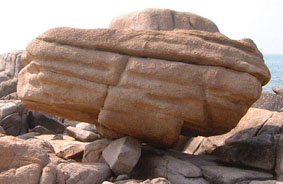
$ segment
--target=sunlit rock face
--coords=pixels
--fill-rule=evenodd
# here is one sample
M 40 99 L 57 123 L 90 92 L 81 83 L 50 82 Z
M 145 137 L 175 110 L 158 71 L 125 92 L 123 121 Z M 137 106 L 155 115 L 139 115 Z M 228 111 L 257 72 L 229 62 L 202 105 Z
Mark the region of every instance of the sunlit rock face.
M 168 9 L 154 9 L 151 8 L 138 11 L 116 17 L 111 21 L 110 28 L 113 29 L 124 29 L 147 30 L 172 30 L 177 29 L 194 30 L 198 30 L 210 32 L 214 33 L 215 32 L 219 32 L 218 28 L 215 23 L 208 19 L 195 14 L 190 12 L 178 12 Z
M 120 137 L 124 135 L 129 135 L 156 145 L 165 146 L 170 146 L 177 140 L 180 134 L 191 136 L 196 135 L 213 135 L 225 133 L 234 127 L 252 104 L 258 99 L 261 93 L 262 85 L 266 84 L 270 78 L 269 70 L 264 63 L 262 55 L 250 39 L 232 40 L 216 31 L 184 30 L 163 31 L 153 30 L 115 29 L 90 29 L 56 28 L 47 31 L 35 39 L 29 44 L 23 57 L 24 69 L 19 73 L 18 95 L 25 105 L 32 109 L 59 115 L 67 118 L 96 124 L 99 131 L 107 137 Z

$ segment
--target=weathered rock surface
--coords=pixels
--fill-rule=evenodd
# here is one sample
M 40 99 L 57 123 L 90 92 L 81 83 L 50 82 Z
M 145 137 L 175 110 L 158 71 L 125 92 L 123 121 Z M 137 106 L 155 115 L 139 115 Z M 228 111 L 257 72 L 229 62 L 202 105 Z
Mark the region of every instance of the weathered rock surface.
M 283 88 L 277 87 L 272 87 L 272 89 L 275 94 L 283 96 Z
M 0 134 L 6 134 L 6 133 L 2 126 L 0 126 Z
M 3 184 L 22 184 L 26 183 L 31 184 L 38 184 L 39 182 L 41 171 L 41 167 L 37 164 L 30 164 L 17 168 L 13 168 L 6 171 L 1 172 L 0 175 L 0 183 Z
M 99 134 L 94 133 L 89 131 L 80 129 L 73 127 L 67 127 L 66 129 L 66 133 L 70 136 L 76 139 L 77 140 L 84 142 L 89 142 L 94 141 L 100 138 Z
M 30 132 L 37 132 L 41 134 L 53 134 L 55 133 L 46 128 L 40 125 L 39 125 L 30 130 Z
M 261 96 L 252 106 L 252 107 L 264 109 L 272 111 L 282 111 L 283 109 L 283 96 L 267 92 L 263 92 L 261 95 Z
M 138 11 L 123 15 L 117 17 L 112 20 L 110 26 L 111 29 L 129 29 L 144 30 L 175 30 L 173 29 L 199 30 L 211 32 L 219 32 L 217 27 L 211 20 L 189 12 L 177 12 L 172 10 L 166 9 L 147 9 Z
M 0 55 L 0 98 L 3 97 L 4 97 L 12 93 L 16 92 L 17 87 L 18 75 L 19 71 L 23 68 L 23 65 L 21 61 L 21 58 L 23 51 L 14 51 L 4 54 Z
M 248 181 L 247 183 L 250 184 L 283 184 L 283 182 L 278 181 L 274 180 L 269 180 L 261 181 L 256 180 L 252 181 Z M 241 184 L 240 182 L 239 184 Z M 244 182 L 243 184 L 245 184 Z
M 268 134 L 258 136 L 254 137 L 234 143 L 223 146 L 216 149 L 213 153 L 220 157 L 223 161 L 240 165 L 256 168 L 268 170 L 272 171 L 275 167 L 277 143 L 278 141 L 272 135 Z
M 270 73 L 265 65 L 261 54 L 252 41 L 246 39 L 238 41 L 232 40 L 219 33 L 214 33 L 192 30 L 160 31 L 134 30 L 97 29 L 91 30 L 64 28 L 56 28 L 46 32 L 31 42 L 27 48 L 23 61 L 26 66 L 20 73 L 18 89 L 18 95 L 27 107 L 41 111 L 52 113 L 72 119 L 86 122 L 95 123 L 99 131 L 107 137 L 116 137 L 128 135 L 160 145 L 170 145 L 177 140 L 181 131 L 185 135 L 212 135 L 225 133 L 235 126 L 250 106 L 259 96 L 261 92 L 261 85 L 267 83 L 270 78 Z
M 197 183 L 204 184 L 208 183 L 202 178 L 201 179 L 202 174 L 201 169 L 195 165 L 188 161 L 182 160 L 174 157 L 167 153 L 157 150 L 151 148 L 142 149 L 143 151 L 140 159 L 137 165 L 133 170 L 132 175 L 136 178 L 140 179 L 160 177 L 164 177 L 168 179 L 172 183 L 185 184 L 190 183 L 197 184 Z
M 59 184 L 66 184 L 64 183 L 73 184 L 77 184 L 81 183 L 86 184 L 99 184 L 101 183 L 107 178 L 111 175 L 111 171 L 109 167 L 105 164 L 101 163 L 66 163 L 68 164 L 62 163 L 57 166 L 57 176 L 56 183 Z
M 250 170 L 244 169 L 235 168 L 220 166 L 204 166 L 202 167 L 201 167 L 205 178 L 212 182 L 210 183 L 225 184 L 230 184 L 239 182 L 247 180 L 254 180 L 252 179 L 265 180 L 271 179 L 273 178 L 272 174 L 265 173 L 263 172 Z
M 103 150 L 102 155 L 107 164 L 109 165 L 111 169 L 116 175 L 123 174 L 128 174 L 130 173 L 137 163 L 140 157 L 141 153 L 141 146 L 139 142 L 135 139 L 131 137 L 127 136 L 116 140 L 112 142 Z
M 95 125 L 87 123 L 80 123 L 76 125 L 76 128 L 89 131 L 91 132 L 98 133 L 96 129 Z
M 66 127 L 59 121 L 52 117 L 48 117 L 50 116 L 41 112 L 31 111 L 28 112 L 27 120 L 29 124 L 29 128 L 32 129 L 36 127 L 36 126 L 40 126 L 44 127 L 50 131 L 55 133 L 58 134 L 62 133 L 65 131 Z
M 282 113 L 255 108 L 250 108 L 246 115 L 242 118 L 236 127 L 229 132 L 225 134 L 217 136 L 205 137 L 201 137 L 201 136 L 193 138 L 187 143 L 184 149 L 184 152 L 192 154 L 211 153 L 215 149 L 226 144 L 231 144 L 247 140 L 253 137 L 267 134 L 274 135 L 282 133 L 283 127 L 282 129 L 283 121 L 283 113 Z
M 87 143 L 76 141 L 72 138 L 67 136 L 63 136 L 63 140 L 51 140 L 53 135 L 41 135 L 26 141 L 11 137 L 5 136 L 0 138 L 0 183 L 9 184 L 12 182 L 16 184 L 25 183 L 47 184 L 62 183 L 78 184 L 99 183 L 103 183 L 128 184 L 165 184 L 172 183 L 185 184 L 232 183 L 247 184 L 251 182 L 262 181 L 266 182 L 275 178 L 270 172 L 261 171 L 258 169 L 252 170 L 252 168 L 242 168 L 246 163 L 240 163 L 240 167 L 232 166 L 230 162 L 226 166 L 222 159 L 211 155 L 190 155 L 168 150 L 158 149 L 148 146 L 142 146 L 142 154 L 137 164 L 128 176 L 113 176 L 109 167 L 104 163 L 84 163 L 76 162 L 67 157 L 63 160 L 57 157 L 53 152 L 58 152 L 63 145 L 74 145 L 73 142 L 83 145 Z M 278 154 L 276 168 L 278 180 L 281 172 L 281 151 L 277 148 Z M 120 149 L 116 150 L 112 149 L 113 156 L 117 153 L 122 153 Z M 124 160 L 130 154 L 122 155 L 118 158 Z M 68 152 L 66 148 L 64 154 L 68 154 L 72 155 L 72 151 Z M 97 152 L 101 152 L 102 148 L 99 145 Z M 264 134 L 264 136 L 270 136 L 270 134 Z M 92 152 L 96 146 L 92 146 Z M 118 144 L 117 140 L 112 143 Z M 277 140 L 281 137 L 279 133 Z M 105 182 L 106 179 L 112 182 Z M 263 142 L 259 140 L 259 145 Z M 277 145 L 282 145 L 282 142 Z
M 25 183 L 38 184 L 40 179 L 41 169 L 48 163 L 49 159 L 47 153 L 35 144 L 16 138 L 8 136 L 0 137 L 0 184 L 18 184 Z
M 32 138 L 36 138 L 34 137 L 40 135 L 40 133 L 36 132 L 30 132 L 23 134 L 16 137 L 24 140 L 27 140 Z
M 64 143 L 59 146 L 57 151 L 56 156 L 57 156 L 64 159 L 70 159 L 81 160 L 83 156 L 85 148 L 85 144 L 84 144 L 77 142 L 67 142 L 69 143 Z
M 42 171 L 42 174 L 40 178 L 40 184 L 54 184 L 56 183 L 57 171 L 56 165 L 55 165 L 52 163 L 48 164 Z
M 0 101 L 0 126 L 2 126 L 6 133 L 7 134 L 16 136 L 22 134 L 27 133 L 28 129 L 28 124 L 26 120 L 26 116 L 25 111 L 26 111 L 22 103 L 18 100 L 14 101 Z

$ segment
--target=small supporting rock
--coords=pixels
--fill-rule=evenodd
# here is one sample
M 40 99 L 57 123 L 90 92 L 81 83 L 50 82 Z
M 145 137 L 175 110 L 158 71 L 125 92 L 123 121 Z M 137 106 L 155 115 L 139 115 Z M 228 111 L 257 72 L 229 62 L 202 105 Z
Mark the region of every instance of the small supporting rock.
M 101 162 L 103 161 L 102 154 L 103 150 L 111 143 L 111 140 L 107 139 L 100 139 L 88 144 L 88 145 L 85 146 L 85 149 L 82 162 Z
M 127 136 L 116 140 L 109 144 L 104 150 L 102 155 L 105 160 L 112 170 L 116 175 L 123 174 L 129 174 L 137 163 L 139 159 L 141 154 L 141 150 L 140 143 L 135 139 L 131 137 Z

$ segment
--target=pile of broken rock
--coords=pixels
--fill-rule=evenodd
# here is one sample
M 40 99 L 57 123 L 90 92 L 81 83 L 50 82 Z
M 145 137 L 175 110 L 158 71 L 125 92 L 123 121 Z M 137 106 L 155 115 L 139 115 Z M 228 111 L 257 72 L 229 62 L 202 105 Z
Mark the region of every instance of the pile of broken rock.
M 0 56 L 0 88 L 6 89 L 0 92 L 0 184 L 94 184 L 98 183 L 109 184 L 206 184 L 210 183 L 221 184 L 259 184 L 280 183 L 283 179 L 283 114 L 280 110 L 283 104 L 281 96 L 267 98 L 263 93 L 260 99 L 250 108 L 253 103 L 260 97 L 262 85 L 268 82 L 270 75 L 263 61 L 261 54 L 251 40 L 234 41 L 219 33 L 217 26 L 209 20 L 191 13 L 176 12 L 169 10 L 148 9 L 115 18 L 111 24 L 111 29 L 101 30 L 82 30 L 67 28 L 52 29 L 32 41 L 25 52 L 19 51 Z M 19 79 L 17 92 L 15 86 Z M 23 58 L 24 67 L 20 64 Z

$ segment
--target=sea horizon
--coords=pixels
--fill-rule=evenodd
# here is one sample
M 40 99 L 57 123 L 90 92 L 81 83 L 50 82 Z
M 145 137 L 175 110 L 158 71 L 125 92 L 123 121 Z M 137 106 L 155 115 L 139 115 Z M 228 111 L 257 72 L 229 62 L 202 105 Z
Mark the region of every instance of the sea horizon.
M 273 92 L 272 89 L 272 87 L 278 87 L 283 88 L 283 54 L 264 54 L 264 57 L 265 63 L 268 67 L 271 73 L 271 80 L 263 87 L 263 91 L 269 92 Z

